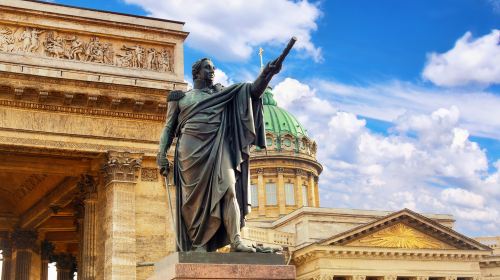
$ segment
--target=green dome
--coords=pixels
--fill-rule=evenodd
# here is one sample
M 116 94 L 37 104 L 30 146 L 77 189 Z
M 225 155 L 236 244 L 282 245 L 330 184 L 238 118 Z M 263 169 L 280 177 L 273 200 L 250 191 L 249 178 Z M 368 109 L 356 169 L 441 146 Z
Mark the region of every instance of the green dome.
M 298 138 L 303 136 L 307 136 L 307 132 L 297 120 L 296 118 L 285 110 L 277 106 L 277 101 L 273 98 L 273 94 L 270 88 L 266 88 L 263 98 L 264 115 L 264 119 L 266 131 L 270 132 L 276 135 L 290 134 L 295 137 Z

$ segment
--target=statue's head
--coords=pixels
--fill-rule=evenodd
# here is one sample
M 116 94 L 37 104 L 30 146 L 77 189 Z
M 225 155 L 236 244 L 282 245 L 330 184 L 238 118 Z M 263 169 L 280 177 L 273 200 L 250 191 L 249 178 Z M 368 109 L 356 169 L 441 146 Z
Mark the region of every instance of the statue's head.
M 214 74 L 215 68 L 212 62 L 209 58 L 202 58 L 194 63 L 192 67 L 192 73 L 193 81 L 200 80 L 202 80 L 208 82 L 212 85 L 214 78 Z

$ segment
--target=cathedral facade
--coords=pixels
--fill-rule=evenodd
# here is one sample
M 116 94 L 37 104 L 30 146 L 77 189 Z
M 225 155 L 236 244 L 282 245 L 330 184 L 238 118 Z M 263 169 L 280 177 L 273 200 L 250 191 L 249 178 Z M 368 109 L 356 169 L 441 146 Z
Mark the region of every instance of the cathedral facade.
M 92 10 L 27 0 L 2 0 L 0 6 L 0 247 L 2 254 L 1 280 L 47 280 L 49 263 L 55 262 L 59 280 L 73 279 L 76 271 L 78 279 L 148 279 L 152 275 L 154 263 L 175 251 L 175 238 L 168 201 L 168 192 L 175 194 L 173 184 L 160 177 L 155 163 L 159 136 L 164 123 L 168 93 L 173 90 L 185 90 L 183 44 L 188 35 L 181 22 Z M 268 149 L 251 151 L 251 212 L 243 232 L 245 241 L 283 248 L 288 262 L 296 266 L 298 279 L 376 280 L 457 280 L 500 279 L 500 261 L 497 237 L 474 240 L 453 230 L 453 217 L 448 215 L 418 214 L 406 209 L 396 212 L 321 208 L 318 187 L 322 166 L 316 159 L 317 146 L 294 116 L 280 108 L 268 88 L 263 99 Z

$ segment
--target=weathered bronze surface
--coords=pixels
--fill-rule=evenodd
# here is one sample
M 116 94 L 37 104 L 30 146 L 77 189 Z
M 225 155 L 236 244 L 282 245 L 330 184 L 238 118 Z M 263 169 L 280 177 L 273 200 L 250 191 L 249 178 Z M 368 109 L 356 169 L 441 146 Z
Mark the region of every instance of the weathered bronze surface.
M 160 141 L 160 150 L 158 156 L 158 164 L 163 175 L 168 174 L 169 165 L 165 157 L 174 137 L 178 137 L 175 153 L 173 171 L 177 194 L 177 234 L 180 250 L 213 251 L 228 244 L 232 245 L 232 250 L 249 252 L 256 251 L 240 243 L 240 228 L 244 226 L 244 218 L 248 211 L 248 165 L 250 145 L 265 148 L 265 131 L 263 121 L 261 97 L 273 76 L 280 71 L 283 60 L 293 45 L 293 38 L 282 55 L 267 65 L 253 83 L 241 83 L 224 88 L 219 84 L 213 85 L 214 67 L 210 59 L 204 58 L 194 63 L 192 69 L 194 88 L 186 92 L 172 92 L 169 97 L 166 123 Z

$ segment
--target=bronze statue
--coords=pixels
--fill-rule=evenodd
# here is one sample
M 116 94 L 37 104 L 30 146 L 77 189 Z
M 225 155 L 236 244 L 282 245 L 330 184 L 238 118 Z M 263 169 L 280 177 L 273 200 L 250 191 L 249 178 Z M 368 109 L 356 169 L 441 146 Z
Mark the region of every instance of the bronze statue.
M 166 154 L 174 138 L 178 137 L 174 158 L 173 171 L 177 195 L 176 202 L 178 251 L 213 251 L 231 243 L 231 251 L 244 252 L 255 252 L 254 248 L 244 245 L 240 239 L 240 230 L 244 225 L 244 218 L 248 211 L 249 153 L 251 145 L 265 148 L 265 128 L 264 128 L 261 97 L 273 76 L 279 72 L 283 61 L 295 42 L 293 37 L 282 55 L 267 65 L 253 83 L 236 84 L 225 88 L 219 84 L 213 85 L 214 65 L 210 59 L 204 58 L 195 62 L 191 68 L 195 87 L 187 92 L 173 91 L 168 97 L 168 107 L 166 121 L 160 141 L 160 146 L 157 162 L 163 176 L 167 176 L 170 169 Z

